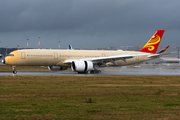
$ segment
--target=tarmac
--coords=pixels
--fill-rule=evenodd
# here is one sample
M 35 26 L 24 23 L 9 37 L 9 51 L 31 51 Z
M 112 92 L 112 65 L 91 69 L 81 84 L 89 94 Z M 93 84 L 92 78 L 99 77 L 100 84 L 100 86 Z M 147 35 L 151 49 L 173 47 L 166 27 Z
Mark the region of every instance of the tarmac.
M 165 69 L 160 67 L 150 68 L 143 68 L 138 66 L 133 68 L 123 67 L 111 67 L 101 68 L 101 73 L 99 74 L 79 74 L 76 72 L 67 71 L 49 72 L 19 72 L 16 74 L 11 73 L 13 72 L 0 72 L 0 76 L 180 76 L 180 69 Z

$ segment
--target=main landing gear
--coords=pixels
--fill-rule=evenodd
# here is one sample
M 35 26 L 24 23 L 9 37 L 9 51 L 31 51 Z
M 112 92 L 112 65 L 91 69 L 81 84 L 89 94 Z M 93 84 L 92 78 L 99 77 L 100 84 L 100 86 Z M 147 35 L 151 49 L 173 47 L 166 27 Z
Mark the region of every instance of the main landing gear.
M 92 70 L 91 69 L 90 74 L 100 74 L 101 72 L 101 70 Z M 78 74 L 88 74 L 88 71 L 84 72 L 78 72 Z
M 17 74 L 16 67 L 17 66 L 12 66 L 13 72 L 13 74 Z
M 91 69 L 90 74 L 100 74 L 101 72 L 101 70 L 92 70 Z
M 88 71 L 84 72 L 78 72 L 78 74 L 88 74 Z

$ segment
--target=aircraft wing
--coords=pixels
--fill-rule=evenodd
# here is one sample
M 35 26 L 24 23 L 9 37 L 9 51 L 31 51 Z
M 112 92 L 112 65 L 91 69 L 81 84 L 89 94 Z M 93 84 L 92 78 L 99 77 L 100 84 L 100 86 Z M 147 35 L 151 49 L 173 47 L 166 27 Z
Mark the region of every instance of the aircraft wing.
M 65 60 L 64 63 L 69 64 L 70 64 L 74 61 L 82 61 L 80 60 L 85 61 L 90 61 L 94 63 L 97 63 L 108 66 L 106 63 L 109 62 L 111 62 L 115 64 L 115 65 L 119 65 L 116 63 L 116 60 L 122 60 L 127 63 L 129 63 L 125 60 L 131 58 L 132 58 L 136 56 L 147 55 L 147 53 L 145 54 L 140 54 L 132 55 L 128 54 L 124 55 L 111 56 L 107 57 L 99 57 L 93 58 L 79 59 Z

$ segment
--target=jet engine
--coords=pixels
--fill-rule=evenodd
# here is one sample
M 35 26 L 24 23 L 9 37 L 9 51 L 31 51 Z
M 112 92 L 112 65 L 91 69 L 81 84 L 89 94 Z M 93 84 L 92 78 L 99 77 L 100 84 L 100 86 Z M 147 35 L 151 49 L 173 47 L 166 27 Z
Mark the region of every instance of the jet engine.
M 69 67 L 65 67 L 55 66 L 48 66 L 48 69 L 52 71 L 58 71 L 67 70 L 68 68 Z
M 75 71 L 79 73 L 88 73 L 88 71 L 95 69 L 93 67 L 93 63 L 89 61 L 73 61 L 71 65 L 71 69 L 74 71 Z

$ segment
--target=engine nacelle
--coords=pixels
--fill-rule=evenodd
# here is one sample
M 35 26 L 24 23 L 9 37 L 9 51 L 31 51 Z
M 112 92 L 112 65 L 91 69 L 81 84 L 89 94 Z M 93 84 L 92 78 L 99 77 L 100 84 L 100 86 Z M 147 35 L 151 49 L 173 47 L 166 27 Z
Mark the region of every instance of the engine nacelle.
M 82 72 L 87 72 L 94 69 L 93 67 L 93 63 L 89 61 L 73 61 L 71 65 L 71 69 L 74 71 L 82 73 L 80 72 L 84 73 Z
M 67 70 L 69 68 L 65 67 L 55 66 L 48 66 L 48 69 L 52 71 L 58 71 Z

